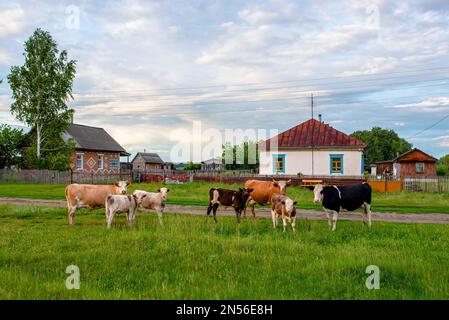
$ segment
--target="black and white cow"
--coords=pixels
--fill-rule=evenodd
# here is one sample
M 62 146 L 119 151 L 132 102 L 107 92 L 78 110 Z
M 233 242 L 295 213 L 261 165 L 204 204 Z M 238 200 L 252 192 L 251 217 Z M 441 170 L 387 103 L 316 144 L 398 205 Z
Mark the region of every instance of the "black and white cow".
M 371 227 L 371 198 L 372 190 L 368 183 L 362 183 L 360 184 L 341 186 L 333 186 L 335 185 L 325 186 L 319 184 L 314 187 L 314 202 L 319 203 L 321 202 L 328 218 L 329 227 L 334 231 L 335 230 L 339 212 L 343 209 L 349 211 L 354 211 L 363 206 L 368 223 L 368 226 Z
M 243 210 L 245 209 L 247 201 L 253 189 L 241 188 L 238 191 L 220 188 L 211 188 L 209 192 L 210 198 L 209 206 L 207 210 L 207 216 L 209 216 L 210 212 L 213 211 L 214 220 L 217 222 L 216 216 L 216 212 L 219 206 L 228 207 L 233 207 L 236 213 L 238 223 L 240 223 L 240 217 Z

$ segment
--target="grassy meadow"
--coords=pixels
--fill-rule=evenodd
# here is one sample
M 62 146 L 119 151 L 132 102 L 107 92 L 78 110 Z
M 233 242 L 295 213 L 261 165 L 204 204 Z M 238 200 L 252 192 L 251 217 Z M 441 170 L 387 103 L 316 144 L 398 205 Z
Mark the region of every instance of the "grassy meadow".
M 449 240 L 449 229 L 446 225 L 375 223 L 370 231 L 359 222 L 339 221 L 337 232 L 330 232 L 325 221 L 299 220 L 297 233 L 273 230 L 269 219 L 246 220 L 238 227 L 233 218 L 221 217 L 217 225 L 204 217 L 169 214 L 165 215 L 163 228 L 159 225 L 155 214 L 139 213 L 136 226 L 127 227 L 123 214 L 115 219 L 113 228 L 109 230 L 105 227 L 103 210 L 87 211 L 79 215 L 75 226 L 67 226 L 64 209 L 39 207 L 0 205 L 0 299 L 449 299 L 449 251 L 447 247 Z M 66 290 L 66 266 L 74 264 L 80 268 L 81 289 L 77 290 Z M 368 290 L 365 286 L 367 265 L 377 265 L 380 269 L 380 290 Z
M 385 193 L 381 193 L 373 192 L 372 210 L 379 212 L 418 213 L 449 213 L 449 193 L 433 193 L 402 191 L 403 192 Z M 216 186 L 233 189 L 239 189 L 242 185 L 232 184 L 209 183 L 201 182 L 194 182 L 189 184 L 171 185 L 167 186 L 171 189 L 168 199 L 168 204 L 195 205 L 207 205 L 209 196 L 208 193 L 209 189 Z M 55 199 L 64 200 L 64 185 L 23 184 L 9 183 L 0 183 L 0 197 L 14 197 L 40 199 Z M 321 206 L 313 203 L 313 195 L 312 191 L 299 187 L 288 187 L 287 194 L 294 199 L 298 201 L 298 207 L 305 209 L 315 209 L 322 210 Z M 152 183 L 154 184 L 132 184 L 128 190 L 131 192 L 136 189 L 140 189 L 150 191 L 156 191 L 162 184 Z

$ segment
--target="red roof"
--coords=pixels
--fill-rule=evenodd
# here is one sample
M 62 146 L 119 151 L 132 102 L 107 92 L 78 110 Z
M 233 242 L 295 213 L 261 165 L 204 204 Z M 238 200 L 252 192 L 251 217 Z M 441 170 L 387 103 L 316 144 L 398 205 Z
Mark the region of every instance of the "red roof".
M 340 147 L 361 148 L 365 148 L 366 144 L 357 139 L 337 130 L 329 125 L 314 119 L 311 119 L 285 131 L 274 137 L 273 137 L 266 141 L 266 147 L 269 148 L 270 142 L 277 137 L 278 141 L 278 148 L 287 148 L 318 147 Z

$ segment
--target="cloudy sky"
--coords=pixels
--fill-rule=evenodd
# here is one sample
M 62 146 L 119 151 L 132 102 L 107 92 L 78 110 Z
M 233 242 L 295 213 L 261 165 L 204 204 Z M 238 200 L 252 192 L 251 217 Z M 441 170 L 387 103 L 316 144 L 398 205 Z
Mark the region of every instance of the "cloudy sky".
M 66 49 L 71 59 L 77 60 L 77 73 L 74 85 L 75 100 L 69 103 L 76 111 L 75 122 L 104 128 L 131 153 L 144 150 L 159 152 L 165 160 L 170 160 L 170 152 L 177 143 L 192 141 L 192 121 L 200 121 L 203 131 L 224 133 L 224 129 L 275 129 L 282 131 L 310 118 L 310 93 L 315 95 L 315 114 L 321 113 L 325 122 L 346 133 L 378 126 L 393 129 L 416 146 L 437 157 L 449 153 L 449 0 L 375 1 L 283 1 L 81 1 L 33 1 L 1 0 L 0 5 L 0 78 L 5 79 L 11 66 L 23 64 L 23 42 L 39 27 L 49 31 L 62 49 Z M 11 92 L 6 80 L 0 86 L 0 123 L 21 125 L 9 112 Z

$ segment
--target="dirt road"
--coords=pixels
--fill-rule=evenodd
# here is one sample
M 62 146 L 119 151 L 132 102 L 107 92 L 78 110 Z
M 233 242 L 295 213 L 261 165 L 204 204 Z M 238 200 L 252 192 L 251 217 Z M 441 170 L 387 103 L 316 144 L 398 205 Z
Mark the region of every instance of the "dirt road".
M 373 221 L 395 222 L 406 223 L 426 223 L 449 224 L 449 214 L 433 213 L 427 213 L 419 214 L 413 213 L 409 214 L 403 213 L 391 213 L 381 212 L 383 213 L 373 212 Z M 43 200 L 31 199 L 9 198 L 0 198 L 0 204 L 28 205 L 54 207 L 66 207 L 66 201 L 62 200 Z M 165 212 L 170 213 L 200 215 L 205 215 L 206 211 L 206 206 L 171 205 L 167 205 Z M 328 219 L 323 211 L 299 209 L 297 211 L 299 218 L 302 218 L 314 220 L 323 220 Z M 358 212 L 352 213 L 343 212 L 339 216 L 339 220 L 351 220 L 358 221 L 362 220 L 362 214 Z M 257 217 L 267 218 L 271 218 L 271 214 L 269 208 L 258 208 L 256 212 Z M 231 208 L 226 210 L 221 209 L 217 212 L 217 216 L 235 216 L 235 212 Z M 250 209 L 246 212 L 250 215 Z

